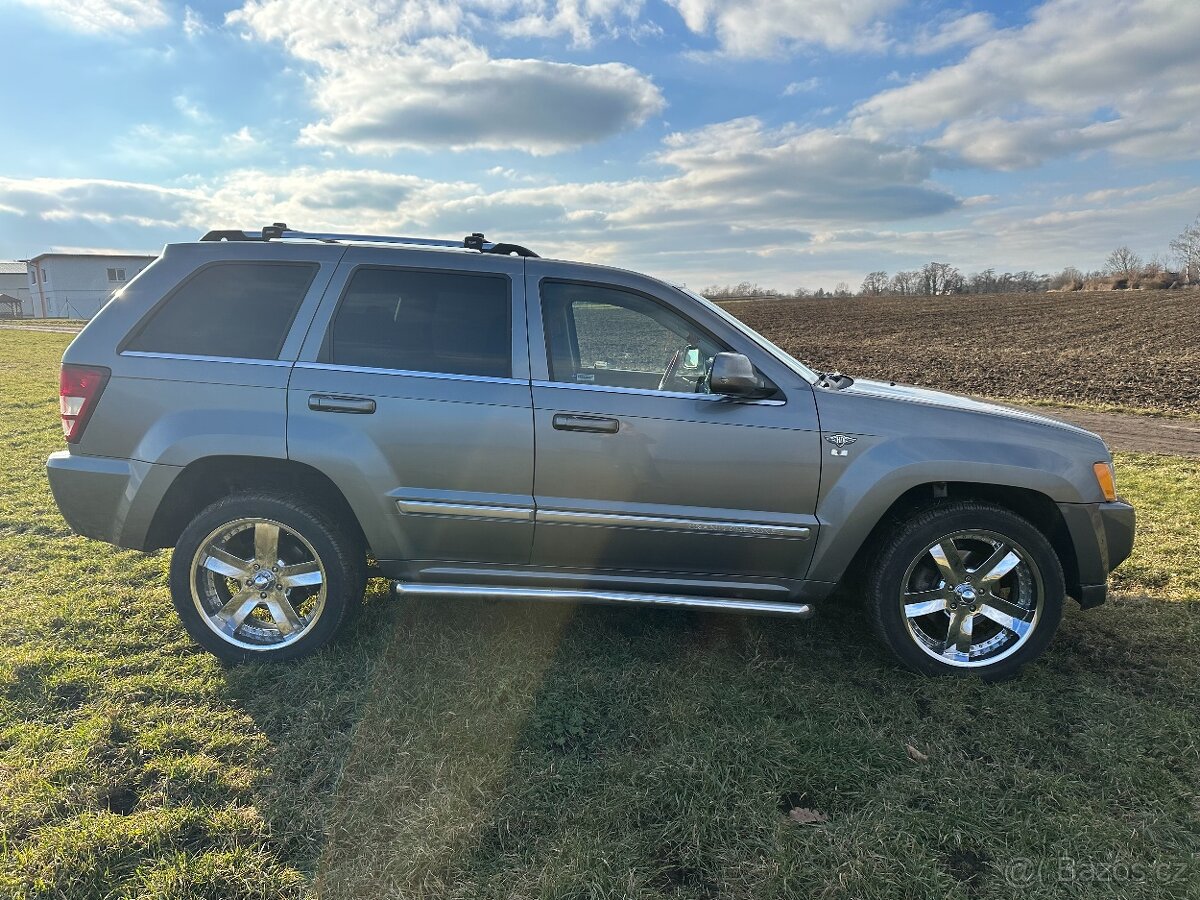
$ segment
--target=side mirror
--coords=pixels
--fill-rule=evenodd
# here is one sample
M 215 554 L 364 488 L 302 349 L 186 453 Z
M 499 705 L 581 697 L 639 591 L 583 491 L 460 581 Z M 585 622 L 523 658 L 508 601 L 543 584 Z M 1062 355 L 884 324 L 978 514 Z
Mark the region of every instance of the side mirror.
M 738 398 L 751 398 L 763 396 L 764 387 L 752 363 L 745 355 L 732 352 L 720 352 L 713 357 L 708 387 L 712 393 Z

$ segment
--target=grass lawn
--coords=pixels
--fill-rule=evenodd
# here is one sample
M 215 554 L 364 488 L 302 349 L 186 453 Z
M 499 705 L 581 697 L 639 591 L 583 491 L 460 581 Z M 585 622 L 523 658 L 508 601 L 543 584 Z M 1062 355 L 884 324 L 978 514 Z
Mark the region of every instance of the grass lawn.
M 45 455 L 60 445 L 54 370 L 68 336 L 0 331 L 0 432 L 5 470 L 0 489 L 0 897 L 546 897 L 826 897 L 831 898 L 1196 897 L 1200 864 L 1200 461 L 1137 455 L 1118 458 L 1118 483 L 1142 515 L 1139 548 L 1117 576 L 1118 597 L 1097 611 L 1070 610 L 1047 658 L 1009 684 L 920 679 L 898 670 L 871 640 L 858 610 L 834 607 L 809 623 L 665 612 L 389 600 L 379 583 L 346 639 L 304 664 L 227 670 L 191 645 L 175 618 L 166 589 L 167 552 L 146 556 L 73 537 L 53 507 L 42 469 Z M 786 815 L 795 808 L 825 820 L 803 825 Z

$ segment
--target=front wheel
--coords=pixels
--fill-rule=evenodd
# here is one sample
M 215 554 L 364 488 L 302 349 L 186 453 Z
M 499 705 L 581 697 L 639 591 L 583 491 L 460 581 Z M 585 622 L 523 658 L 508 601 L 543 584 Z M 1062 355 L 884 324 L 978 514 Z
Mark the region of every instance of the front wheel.
M 365 551 L 320 510 L 297 498 L 269 494 L 241 494 L 221 499 L 203 510 L 181 534 L 170 565 L 170 583 L 173 602 L 188 633 L 200 644 L 226 662 L 293 659 L 310 654 L 329 641 L 361 600 L 365 584 Z
M 1061 619 L 1065 589 L 1061 565 L 1047 538 L 1028 521 L 1006 509 L 988 504 L 967 501 L 946 503 L 918 513 L 898 525 L 881 546 L 868 575 L 868 600 L 877 634 L 907 667 L 926 674 L 977 674 L 992 679 L 1009 678 L 1046 649 Z

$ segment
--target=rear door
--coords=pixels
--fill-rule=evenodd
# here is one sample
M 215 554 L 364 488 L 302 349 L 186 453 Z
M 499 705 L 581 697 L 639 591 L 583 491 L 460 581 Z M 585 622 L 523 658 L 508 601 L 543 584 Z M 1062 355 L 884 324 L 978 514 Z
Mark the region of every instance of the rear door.
M 819 433 L 813 394 L 809 383 L 686 295 L 645 278 L 610 271 L 581 269 L 582 278 L 563 277 L 561 264 L 527 261 L 531 340 L 537 457 L 534 483 L 538 516 L 532 561 L 540 566 L 803 578 L 816 536 L 815 508 L 820 472 Z M 779 389 L 774 399 L 738 403 L 702 392 L 704 368 L 715 353 L 729 350 L 746 353 Z M 592 270 L 604 272 L 606 281 L 585 280 Z
M 524 305 L 523 260 L 515 258 L 447 252 L 351 248 L 335 274 L 292 375 L 288 393 L 288 455 L 329 475 L 358 511 L 375 556 L 383 563 L 401 561 L 418 570 L 428 561 L 454 561 L 517 564 L 528 562 L 533 530 L 533 433 Z

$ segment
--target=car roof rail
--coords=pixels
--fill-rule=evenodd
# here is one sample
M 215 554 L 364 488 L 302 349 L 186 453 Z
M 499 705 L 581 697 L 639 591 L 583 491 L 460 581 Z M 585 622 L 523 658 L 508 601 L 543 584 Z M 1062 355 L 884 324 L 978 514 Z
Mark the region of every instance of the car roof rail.
M 482 233 L 473 233 L 458 241 L 442 239 L 396 236 L 296 231 L 290 228 L 284 223 L 275 223 L 256 231 L 232 230 L 211 230 L 200 238 L 201 242 L 295 240 L 318 241 L 328 243 L 355 242 L 380 243 L 462 250 L 536 258 L 538 254 L 520 245 L 509 243 L 487 241 Z

